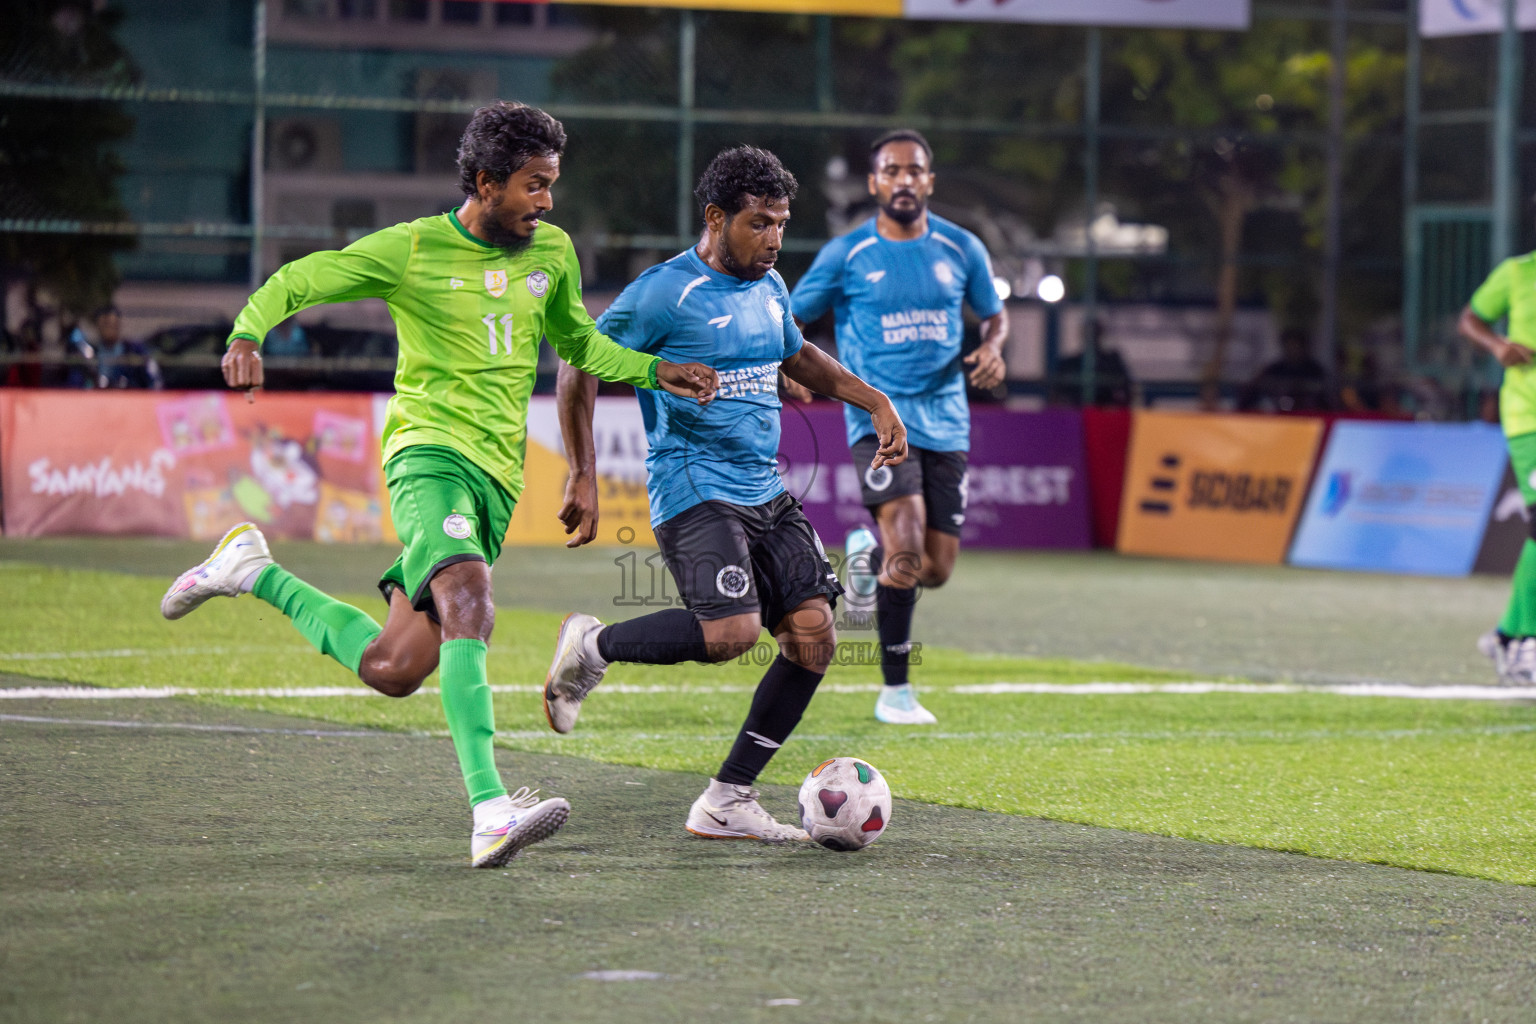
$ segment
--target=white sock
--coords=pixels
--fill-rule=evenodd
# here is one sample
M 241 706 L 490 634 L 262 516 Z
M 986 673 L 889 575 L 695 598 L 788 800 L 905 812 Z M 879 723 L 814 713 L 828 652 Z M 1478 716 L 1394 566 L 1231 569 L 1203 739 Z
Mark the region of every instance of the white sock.
M 255 583 L 257 578 L 266 567 L 265 565 L 248 574 L 239 585 L 239 591 L 243 594 L 253 592 Z
M 509 795 L 504 794 L 475 804 L 472 809 L 474 827 L 476 831 L 483 828 L 499 826 L 512 816 L 513 809 Z

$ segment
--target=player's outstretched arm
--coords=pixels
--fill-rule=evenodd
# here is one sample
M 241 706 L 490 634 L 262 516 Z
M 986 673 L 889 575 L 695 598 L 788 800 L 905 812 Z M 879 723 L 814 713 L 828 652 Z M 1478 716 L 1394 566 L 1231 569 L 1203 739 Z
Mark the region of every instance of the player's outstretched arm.
M 781 363 L 781 369 L 787 377 L 816 392 L 850 404 L 869 413 L 877 434 L 878 449 L 871 468 L 902 463 L 907 455 L 906 432 L 899 415 L 887 396 L 849 371 L 836 360 L 815 346 L 807 343 Z
M 254 401 L 254 390 L 263 386 L 264 376 L 259 343 L 273 327 L 301 310 L 318 304 L 386 296 L 400 284 L 411 250 L 410 228 L 402 224 L 363 237 L 342 250 L 315 252 L 284 265 L 252 294 L 234 322 L 221 367 L 227 386 L 246 390 L 248 401 Z
M 595 539 L 599 516 L 594 440 L 592 427 L 598 379 L 562 361 L 557 376 L 557 412 L 569 468 L 569 475 L 563 502 L 558 514 L 567 535 L 574 535 L 565 543 L 569 549 L 581 546 Z
M 706 404 L 714 399 L 718 386 L 718 375 L 714 369 L 699 363 L 679 364 L 661 360 L 657 365 L 657 384 L 665 390 L 682 397 L 695 399 L 701 405 Z

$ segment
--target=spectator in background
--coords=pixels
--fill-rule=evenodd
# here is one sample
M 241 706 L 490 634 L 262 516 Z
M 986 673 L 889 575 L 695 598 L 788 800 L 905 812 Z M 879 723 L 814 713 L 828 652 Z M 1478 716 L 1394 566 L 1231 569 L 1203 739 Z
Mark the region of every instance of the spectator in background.
M 311 346 L 305 329 L 297 322 L 296 318 L 290 317 L 267 334 L 262 349 L 265 355 L 295 357 L 307 356 L 311 354 Z
M 1133 380 L 1126 362 L 1118 350 L 1104 347 L 1102 339 L 1105 332 L 1104 320 L 1100 319 L 1085 331 L 1085 343 L 1093 350 L 1092 406 L 1124 406 L 1132 405 Z M 1059 358 L 1047 377 L 1047 402 L 1051 405 L 1078 406 L 1083 404 L 1083 377 L 1085 370 L 1085 354 L 1079 353 Z
M 60 310 L 60 331 L 67 355 L 73 360 L 82 360 L 83 362 L 72 361 L 67 367 L 65 386 L 71 388 L 90 388 L 95 386 L 98 374 L 95 364 L 95 352 L 76 314 Z
M 163 388 L 163 380 L 158 365 L 144 344 L 125 338 L 122 333 L 121 312 L 117 307 L 109 305 L 97 310 L 93 318 L 97 329 L 99 341 L 97 352 L 99 359 L 98 386 L 105 388 Z
M 1327 371 L 1312 354 L 1307 332 L 1291 326 L 1281 333 L 1281 357 L 1265 367 L 1239 390 L 1238 409 L 1244 411 L 1298 412 L 1329 410 L 1331 406 Z
M 34 316 L 23 321 L 12 337 L 13 347 L 9 354 L 10 360 L 0 377 L 0 383 L 7 387 L 40 387 L 43 382 L 43 346 L 40 320 Z

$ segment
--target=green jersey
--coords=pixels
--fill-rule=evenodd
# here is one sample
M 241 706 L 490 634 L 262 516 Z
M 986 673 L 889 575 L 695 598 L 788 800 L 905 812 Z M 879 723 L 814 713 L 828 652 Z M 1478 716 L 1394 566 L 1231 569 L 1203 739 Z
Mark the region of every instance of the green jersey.
M 1512 341 L 1536 350 L 1536 253 L 1529 253 L 1502 261 L 1471 297 L 1470 306 L 1473 313 L 1490 324 L 1508 317 L 1507 337 Z M 1500 418 L 1506 436 L 1511 437 L 1536 432 L 1536 363 L 1505 368 L 1500 392 Z
M 529 246 L 512 254 L 475 238 L 450 213 L 395 225 L 362 238 L 342 250 L 317 252 L 283 266 L 252 296 L 236 320 L 231 337 L 259 341 L 282 320 L 311 305 L 373 297 L 385 299 L 397 329 L 400 351 L 383 433 L 384 462 L 408 446 L 427 444 L 451 447 L 487 472 L 516 499 L 522 492 L 528 402 L 534 383 L 540 338 L 546 336 L 565 361 L 600 378 L 655 389 L 658 358 L 621 347 L 599 332 L 582 304 L 579 265 L 568 234 L 552 224 L 539 224 Z

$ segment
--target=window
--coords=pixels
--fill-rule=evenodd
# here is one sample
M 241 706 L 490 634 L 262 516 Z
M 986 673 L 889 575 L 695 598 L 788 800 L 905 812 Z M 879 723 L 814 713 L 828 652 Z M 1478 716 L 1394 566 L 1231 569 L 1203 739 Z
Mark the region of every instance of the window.
M 390 7 L 390 16 L 393 21 L 427 22 L 429 13 L 429 5 L 428 0 L 391 0 Z
M 534 24 L 535 5 L 529 3 L 519 2 L 499 2 L 494 5 L 495 11 L 495 23 L 499 26 L 530 26 Z
M 482 4 L 477 0 L 444 0 L 441 7 L 441 22 L 446 25 L 476 25 L 480 24 L 482 13 Z

